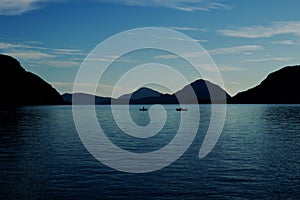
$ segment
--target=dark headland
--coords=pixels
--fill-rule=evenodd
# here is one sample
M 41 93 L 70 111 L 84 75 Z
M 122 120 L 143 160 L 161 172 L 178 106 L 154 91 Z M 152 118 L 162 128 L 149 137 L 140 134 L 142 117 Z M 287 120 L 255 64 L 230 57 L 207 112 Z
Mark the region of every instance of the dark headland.
M 275 72 L 271 73 L 258 85 L 246 91 L 241 92 L 234 96 L 235 97 L 230 98 L 228 103 L 243 104 L 300 104 L 300 89 L 299 91 L 300 83 L 300 64 L 295 66 L 288 66 L 281 69 Z
M 49 84 L 38 76 L 30 72 L 25 71 L 25 69 L 21 67 L 20 63 L 15 59 L 9 56 L 5 55 L 0 55 L 0 93 L 1 91 L 0 105 L 49 105 L 62 104 L 63 100 L 60 94 Z

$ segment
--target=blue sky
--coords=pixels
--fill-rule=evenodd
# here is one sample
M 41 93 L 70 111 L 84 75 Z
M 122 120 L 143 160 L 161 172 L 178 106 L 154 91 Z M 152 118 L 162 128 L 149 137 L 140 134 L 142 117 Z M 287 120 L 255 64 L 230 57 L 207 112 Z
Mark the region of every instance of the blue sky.
M 2 0 L 0 4 L 0 53 L 12 55 L 19 60 L 25 69 L 37 74 L 50 83 L 61 93 L 71 92 L 74 79 L 82 61 L 96 45 L 113 35 L 130 29 L 144 27 L 164 27 L 179 31 L 189 36 L 199 43 L 208 51 L 220 70 L 225 84 L 225 89 L 232 95 L 256 85 L 271 72 L 288 65 L 300 64 L 300 15 L 298 10 L 300 6 L 300 1 L 296 0 L 277 1 L 269 0 L 235 1 L 229 0 L 113 0 Z M 160 57 L 159 52 L 151 52 L 152 58 L 161 58 L 152 61 L 147 58 L 143 62 L 159 62 L 170 65 L 178 66 L 180 62 L 164 57 L 163 51 Z M 135 65 L 124 58 L 123 62 L 118 62 L 118 66 L 113 68 L 116 73 L 121 66 Z M 142 52 L 130 56 L 131 61 L 145 58 Z M 99 90 L 97 94 L 105 96 L 109 94 L 104 90 Z M 193 76 L 190 80 L 198 78 Z M 109 80 L 105 84 L 110 85 Z

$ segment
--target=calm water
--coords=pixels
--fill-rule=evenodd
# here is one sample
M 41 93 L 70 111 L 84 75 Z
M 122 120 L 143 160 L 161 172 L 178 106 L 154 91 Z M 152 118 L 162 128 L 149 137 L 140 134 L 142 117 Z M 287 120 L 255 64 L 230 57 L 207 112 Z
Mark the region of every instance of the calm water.
M 130 199 L 134 198 L 143 199 L 248 199 L 300 199 L 300 105 L 229 105 L 224 129 L 218 143 L 210 154 L 203 159 L 199 159 L 198 154 L 210 118 L 210 105 L 200 106 L 201 114 L 200 127 L 194 142 L 183 156 L 171 165 L 161 170 L 144 174 L 131 174 L 114 170 L 98 162 L 83 146 L 75 129 L 70 106 L 53 106 L 0 109 L 0 199 Z M 167 123 L 160 133 L 149 139 L 134 139 L 122 133 L 113 121 L 109 106 L 97 106 L 97 113 L 100 124 L 114 143 L 123 148 L 135 152 L 146 152 L 156 150 L 170 142 L 178 128 L 180 113 L 175 111 L 175 105 L 168 105 L 166 108 L 168 115 Z M 138 106 L 132 106 L 129 111 L 133 119 L 138 125 L 146 125 L 150 120 L 147 112 L 138 112 Z M 193 106 L 189 105 L 189 110 L 182 117 L 189 117 Z M 119 105 L 120 112 L 125 108 Z M 83 106 L 79 109 L 88 109 Z

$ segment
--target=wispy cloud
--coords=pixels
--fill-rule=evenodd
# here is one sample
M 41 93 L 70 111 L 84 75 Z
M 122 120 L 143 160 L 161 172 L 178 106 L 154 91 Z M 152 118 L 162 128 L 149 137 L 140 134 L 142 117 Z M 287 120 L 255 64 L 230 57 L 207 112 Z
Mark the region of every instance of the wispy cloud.
M 10 54 L 8 55 L 10 55 L 18 59 L 23 60 L 37 60 L 49 58 L 53 58 L 57 56 L 46 53 L 33 51 L 19 52 L 21 51 L 12 51 L 8 53 Z
M 219 64 L 215 66 L 216 65 L 210 64 L 202 64 L 198 66 L 200 67 L 200 68 L 205 70 L 208 71 L 212 72 L 216 72 L 216 70 L 219 70 L 221 72 L 227 72 L 240 71 L 244 71 L 245 69 L 238 67 L 234 66 L 226 65 Z
M 196 31 L 205 32 L 208 30 L 206 28 L 198 29 L 200 28 L 190 27 L 167 27 L 170 29 L 181 31 Z
M 7 52 L 13 51 L 11 52 L 18 51 L 41 51 L 47 51 L 48 53 L 60 55 L 85 55 L 82 50 L 76 49 L 71 49 L 63 48 L 65 49 L 57 48 L 53 48 L 55 49 L 40 46 L 32 45 L 27 45 L 33 42 L 14 43 L 2 42 L 0 42 L 0 49 L 2 49 L 2 51 L 9 51 Z M 35 42 L 33 43 L 40 44 L 42 43 Z
M 41 8 L 41 4 L 48 0 L 1 0 L 0 3 L 0 15 L 9 15 L 7 16 L 14 15 L 19 15 L 29 11 Z
M 239 37 L 244 38 L 266 38 L 271 37 L 275 35 L 288 34 L 293 34 L 297 36 L 300 36 L 300 21 L 282 21 L 280 22 L 273 22 L 271 23 L 267 26 L 256 26 L 244 27 L 240 27 L 229 29 L 218 30 L 219 33 L 225 36 Z
M 211 55 L 219 55 L 234 54 L 243 53 L 247 53 L 263 49 L 264 48 L 258 45 L 244 45 L 242 46 L 237 46 L 225 48 L 219 48 L 207 51 Z
M 37 46 L 27 45 L 30 44 L 26 42 L 24 43 L 14 43 L 0 42 L 0 49 L 4 50 L 13 49 L 39 49 L 43 50 L 48 49 L 43 47 Z
M 231 7 L 225 4 L 219 3 L 219 0 L 91 0 L 97 2 L 104 3 L 102 2 L 108 3 L 112 3 L 130 6 L 151 7 L 160 7 L 173 9 L 190 12 L 195 11 L 207 11 L 219 9 L 228 9 Z M 64 1 L 62 0 L 0 0 L 0 15 L 5 15 L 9 16 L 16 15 L 20 15 L 24 13 L 42 8 L 45 3 L 51 3 L 54 1 Z M 72 2 L 71 0 L 63 0 L 65 1 Z M 80 1 L 84 2 L 83 0 Z
M 10 51 L 12 52 L 8 52 L 4 53 L 7 54 L 28 65 L 32 67 L 43 67 L 45 66 L 57 68 L 69 68 L 76 67 L 80 66 L 81 62 L 81 61 L 73 59 L 69 57 L 61 57 L 57 55 L 43 52 L 31 51 L 21 51 L 23 52 L 17 51 Z
M 54 54 L 63 55 L 79 55 L 83 56 L 87 55 L 81 50 L 77 49 L 51 49 L 51 50 Z
M 208 40 L 204 40 L 194 39 L 189 39 L 177 37 L 167 37 L 167 39 L 176 40 L 182 41 L 195 42 L 203 43 L 204 42 L 208 42 Z
M 161 54 L 163 55 L 154 56 L 154 58 L 160 60 L 161 59 L 162 60 L 166 60 L 179 59 L 180 57 L 176 55 L 172 54 Z
M 42 66 L 46 64 L 49 66 L 56 68 L 71 68 L 80 66 L 81 62 L 80 61 L 70 60 L 64 60 L 61 58 L 59 59 L 43 60 L 45 61 L 41 60 L 32 62 L 33 65 L 36 66 Z
M 52 67 L 73 67 L 80 66 L 82 59 L 85 55 L 83 51 L 78 49 L 60 48 L 49 48 L 41 46 L 29 45 L 30 44 L 37 44 L 41 45 L 43 43 L 37 42 L 33 42 L 35 43 L 30 42 L 14 43 L 4 42 L 0 42 L 0 53 L 10 55 L 14 57 L 24 63 L 33 67 L 42 66 L 46 65 Z
M 228 9 L 231 7 L 230 6 L 217 2 L 219 1 L 213 0 L 96 0 L 100 2 L 104 2 L 115 3 L 130 6 L 152 7 L 160 7 L 173 9 L 190 12 L 195 11 L 208 11 L 218 9 Z
M 245 71 L 245 69 L 239 67 L 226 65 L 217 65 L 220 71 L 222 72 L 226 72 L 239 71 Z
M 295 45 L 297 44 L 290 40 L 283 40 L 281 41 L 274 41 L 270 43 L 274 44 L 287 45 Z
M 276 61 L 287 62 L 294 59 L 293 57 L 268 57 L 268 58 L 252 59 L 247 59 L 244 61 L 249 62 L 263 62 Z
M 210 55 L 220 55 L 235 54 L 244 53 L 248 54 L 254 51 L 261 50 L 264 48 L 258 45 L 244 45 L 242 46 L 237 46 L 224 48 L 220 48 L 209 50 L 206 52 Z M 156 59 L 170 60 L 171 59 L 179 59 L 180 57 L 176 55 L 172 54 L 164 54 L 153 57 Z M 182 55 L 183 57 L 192 58 L 203 56 L 204 52 L 188 52 Z
M 0 42 L 0 47 L 1 53 L 8 54 L 18 59 L 23 60 L 37 60 L 41 59 L 52 58 L 56 57 L 56 56 L 46 52 L 41 52 L 41 50 L 45 50 L 48 48 L 43 48 L 43 47 L 27 45 L 26 43 L 16 43 Z
M 120 56 L 122 57 L 115 55 L 111 55 L 109 56 L 105 56 L 101 57 L 93 56 L 90 57 L 85 59 L 85 61 L 94 62 L 100 62 L 98 61 L 107 62 L 133 62 L 135 61 L 130 59 Z

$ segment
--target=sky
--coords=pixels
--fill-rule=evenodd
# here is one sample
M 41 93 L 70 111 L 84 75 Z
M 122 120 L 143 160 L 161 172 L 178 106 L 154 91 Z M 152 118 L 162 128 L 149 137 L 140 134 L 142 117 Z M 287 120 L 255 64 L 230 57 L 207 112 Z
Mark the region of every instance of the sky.
M 0 53 L 10 55 L 18 59 L 26 70 L 35 73 L 54 86 L 61 94 L 72 91 L 74 81 L 77 73 L 83 61 L 97 45 L 114 35 L 134 28 L 152 27 L 167 28 L 178 31 L 190 37 L 207 51 L 220 71 L 224 82 L 224 89 L 231 95 L 250 88 L 260 83 L 268 74 L 285 66 L 300 64 L 300 15 L 299 11 L 300 1 L 296 0 L 277 1 L 271 0 L 254 0 L 248 1 L 222 0 L 70 0 L 0 0 Z M 138 52 L 132 52 L 120 58 L 113 64 L 107 77 L 100 83 L 104 86 L 97 90 L 97 95 L 110 96 L 110 90 L 116 84 L 112 80 L 120 78 L 121 74 L 138 65 L 148 63 L 160 63 L 179 69 L 189 68 L 185 62 L 162 51 L 146 50 Z M 134 87 L 123 88 L 114 97 L 130 92 Z M 149 85 L 153 88 L 165 93 L 169 91 L 166 87 Z M 187 79 L 191 81 L 204 77 L 191 76 Z M 175 89 L 180 89 L 184 85 L 174 84 Z M 156 76 L 163 77 L 167 75 L 157 72 Z M 105 58 L 113 60 L 115 55 Z M 192 51 L 185 54 L 191 56 Z M 116 77 L 112 77 L 116 74 L 120 74 Z

